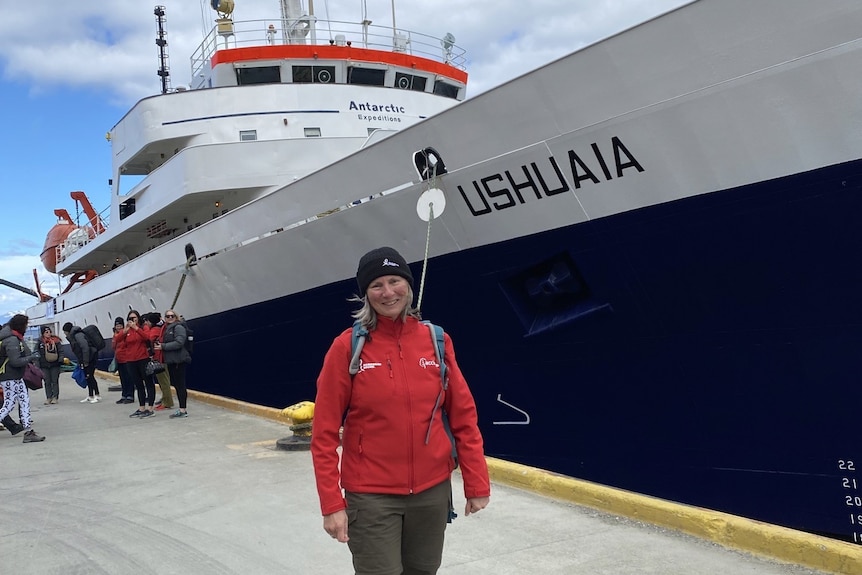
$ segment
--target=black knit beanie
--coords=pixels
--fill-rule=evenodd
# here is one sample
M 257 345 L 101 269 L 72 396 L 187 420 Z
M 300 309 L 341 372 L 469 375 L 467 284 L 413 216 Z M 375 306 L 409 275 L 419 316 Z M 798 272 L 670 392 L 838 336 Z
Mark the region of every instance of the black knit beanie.
M 114 326 L 117 326 L 124 327 L 124 322 L 123 318 L 118 316 L 119 317 L 116 317 L 114 322 Z
M 396 275 L 405 278 L 413 286 L 413 276 L 405 259 L 394 249 L 390 247 L 381 247 L 367 252 L 360 260 L 357 271 L 357 280 L 360 295 L 364 296 L 371 282 L 380 277 L 388 275 Z

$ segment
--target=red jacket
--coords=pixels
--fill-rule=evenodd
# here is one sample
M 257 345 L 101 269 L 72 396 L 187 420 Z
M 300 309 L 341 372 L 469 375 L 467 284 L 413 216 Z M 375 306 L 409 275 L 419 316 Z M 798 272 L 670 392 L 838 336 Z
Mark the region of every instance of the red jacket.
M 126 363 L 130 361 L 128 356 L 127 347 L 125 343 L 125 338 L 121 338 L 120 335 L 123 332 L 117 332 L 112 339 L 112 344 L 115 358 L 118 363 Z
M 121 352 L 121 356 L 125 358 L 124 360 L 118 359 L 118 363 L 122 361 L 129 362 L 137 361 L 148 358 L 150 354 L 147 344 L 149 340 L 148 334 L 145 328 L 141 327 L 136 330 L 132 329 L 120 331 L 114 336 L 113 341 L 115 348 L 119 342 Z
M 153 355 L 155 360 L 163 364 L 163 351 L 160 349 L 155 349 L 154 345 L 157 341 L 161 342 L 163 337 L 163 332 L 166 324 L 159 325 L 155 325 L 150 327 L 147 334 L 154 351 Z
M 318 380 L 311 448 L 322 514 L 327 515 L 347 507 L 340 488 L 358 493 L 401 494 L 419 493 L 446 480 L 455 466 L 451 456 L 451 443 L 443 425 L 439 408 L 430 421 L 442 384 L 433 341 L 429 329 L 412 317 L 404 323 L 378 317 L 378 324 L 361 352 L 362 368 L 352 379 L 349 373 L 352 329 L 347 329 L 335 339 L 326 355 Z M 490 496 L 490 484 L 474 399 L 456 362 L 452 343 L 447 333 L 445 340 L 445 362 L 448 368 L 449 385 L 443 401 L 455 439 L 466 498 Z M 341 466 L 339 474 L 339 432 L 345 412 Z M 430 442 L 425 443 L 430 424 Z

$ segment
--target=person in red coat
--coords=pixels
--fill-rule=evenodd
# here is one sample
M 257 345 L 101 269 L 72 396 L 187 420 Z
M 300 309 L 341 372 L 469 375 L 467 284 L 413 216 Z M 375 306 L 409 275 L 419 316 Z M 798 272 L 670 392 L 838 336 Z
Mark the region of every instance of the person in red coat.
M 129 370 L 129 357 L 125 341 L 126 339 L 124 331 L 125 323 L 122 317 L 116 317 L 114 323 L 112 345 L 113 350 L 121 385 L 122 397 L 115 403 L 120 404 L 134 403 L 134 393 L 135 389 L 133 377 Z
M 435 574 L 441 564 L 444 536 L 451 504 L 452 445 L 442 420 L 440 406 L 447 412 L 461 469 L 466 500 L 465 516 L 483 510 L 489 502 L 490 483 L 474 399 L 458 366 L 451 338 L 446 333 L 444 362 L 448 369 L 448 387 L 444 392 L 434 342 L 427 326 L 421 323 L 413 306 L 412 274 L 404 259 L 395 249 L 384 247 L 367 252 L 359 262 L 357 277 L 362 308 L 353 314 L 370 333 L 361 351 L 359 371 L 352 377 L 348 371 L 352 350 L 352 329 L 347 329 L 332 341 L 318 379 L 311 449 L 324 529 L 333 538 L 350 546 L 356 575 L 374 573 Z M 337 448 L 342 445 L 340 466 Z M 343 424 L 343 441 L 338 438 Z
M 151 377 L 146 374 L 146 366 L 151 355 L 149 335 L 142 322 L 140 314 L 135 310 L 130 310 L 127 315 L 125 327 L 114 337 L 114 342 L 124 346 L 124 353 L 127 360 L 127 372 L 137 391 L 139 408 L 129 416 L 144 418 L 154 415 L 155 385 Z

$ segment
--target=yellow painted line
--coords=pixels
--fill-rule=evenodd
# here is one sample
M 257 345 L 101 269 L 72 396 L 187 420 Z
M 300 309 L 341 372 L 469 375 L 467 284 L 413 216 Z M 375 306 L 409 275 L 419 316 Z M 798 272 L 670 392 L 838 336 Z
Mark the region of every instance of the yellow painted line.
M 852 544 L 729 514 L 677 503 L 585 481 L 514 463 L 487 457 L 489 471 L 492 481 L 625 517 L 680 531 L 733 549 L 762 555 L 775 560 L 844 575 L 862 575 L 862 546 Z M 272 420 L 286 425 L 290 423 L 282 414 L 282 410 L 266 407 L 196 391 L 190 390 L 189 395 L 199 401 L 243 413 Z M 104 376 L 115 378 L 112 374 L 100 373 Z
M 188 390 L 188 395 L 193 398 L 199 401 L 234 411 L 273 420 L 286 425 L 291 425 L 290 421 L 282 415 L 282 410 L 258 405 L 220 396 L 192 390 Z M 119 377 L 115 374 L 99 370 L 98 372 L 99 377 L 115 381 L 119 381 Z
M 257 416 L 279 422 L 287 425 L 291 424 L 289 420 L 282 415 L 282 410 L 258 405 L 193 390 L 188 390 L 189 396 L 199 401 L 241 413 Z
M 95 374 L 104 379 L 109 379 L 113 381 L 119 382 L 119 378 L 118 374 L 113 373 L 99 370 Z
M 681 504 L 559 475 L 542 470 L 488 457 L 489 472 L 493 481 L 618 515 L 681 531 L 726 547 L 762 555 L 781 561 L 825 571 L 849 575 L 862 575 L 862 547 L 836 540 L 711 510 Z

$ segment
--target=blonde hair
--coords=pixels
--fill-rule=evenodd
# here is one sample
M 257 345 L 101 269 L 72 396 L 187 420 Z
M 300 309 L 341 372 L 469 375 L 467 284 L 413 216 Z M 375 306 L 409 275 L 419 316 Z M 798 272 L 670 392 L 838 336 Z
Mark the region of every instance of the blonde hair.
M 377 319 L 377 313 L 373 308 L 365 297 L 354 295 L 348 301 L 361 303 L 362 307 L 351 314 L 355 320 L 359 320 L 361 325 L 370 332 L 376 329 Z M 413 306 L 414 294 L 411 286 L 408 283 L 408 298 L 410 303 L 403 310 L 400 318 L 402 322 L 409 316 L 417 319 L 421 319 L 421 315 L 418 309 Z

